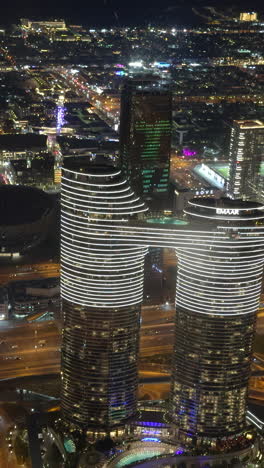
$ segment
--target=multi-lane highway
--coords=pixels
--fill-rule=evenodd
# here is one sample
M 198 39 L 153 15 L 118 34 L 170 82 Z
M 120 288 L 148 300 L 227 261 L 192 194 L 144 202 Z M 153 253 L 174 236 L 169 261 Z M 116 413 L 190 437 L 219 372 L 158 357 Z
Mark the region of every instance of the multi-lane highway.
M 172 352 L 173 346 L 174 333 L 174 329 L 173 322 L 164 323 L 153 325 L 142 325 L 141 331 L 140 344 L 140 355 L 143 357 L 149 356 L 157 354 L 166 354 Z
M 174 304 L 165 304 L 163 305 L 159 305 L 143 306 L 142 309 L 142 325 L 153 325 L 164 322 L 165 321 L 173 321 L 175 310 Z
M 71 89 L 75 93 L 89 102 L 93 106 L 92 111 L 98 114 L 98 116 L 106 122 L 110 127 L 115 128 L 115 125 L 119 123 L 120 105 L 120 98 L 111 96 L 107 96 L 106 94 L 101 92 L 97 87 L 89 85 L 89 78 L 85 79 L 85 72 L 77 75 L 72 74 L 70 70 L 60 67 L 57 75 L 58 80 L 63 80 L 65 86 Z
M 0 322 L 0 379 L 15 378 L 26 376 L 50 374 L 60 372 L 60 348 L 61 326 L 61 322 L 47 321 L 49 322 L 22 323 L 18 325 L 13 322 Z M 171 304 L 166 306 L 156 306 L 143 307 L 140 346 L 140 356 L 144 358 L 152 356 L 156 354 L 168 354 L 172 352 L 174 336 L 174 329 L 173 322 L 174 308 Z M 253 376 L 250 388 L 253 397 L 258 398 L 264 398 L 264 385 L 258 375 L 258 380 Z M 156 383 L 157 389 L 147 384 L 141 390 L 141 394 L 144 389 L 152 394 L 167 391 L 168 384 Z M 160 374 L 161 366 L 145 366 L 141 365 L 145 376 L 151 373 L 154 377 Z M 257 329 L 261 334 L 264 329 L 264 313 L 260 312 L 258 322 Z M 257 355 L 258 361 L 254 363 L 254 369 L 261 371 L 264 367 L 261 361 L 262 355 Z
M 1 265 L 0 278 L 0 285 L 2 286 L 14 281 L 20 281 L 42 279 L 55 277 L 59 277 L 60 271 L 60 265 L 55 262 L 41 262 L 33 264 L 17 265 L 15 268 L 14 265 Z
M 256 331 L 258 335 L 263 335 L 264 333 L 264 310 L 262 307 L 259 311 L 258 315 L 258 319 L 256 325 Z
M 16 377 L 54 373 L 59 372 L 60 356 L 60 333 L 58 323 L 53 321 L 48 322 L 30 323 L 26 323 L 16 326 L 12 321 L 5 324 L 0 322 L 0 379 L 12 378 Z
M 60 332 L 61 324 L 57 321 L 39 322 L 27 323 L 23 322 L 19 324 L 10 320 L 9 322 L 0 322 L 0 379 L 12 378 L 25 376 L 46 374 L 59 372 L 60 366 Z M 173 309 L 171 306 L 149 307 L 143 308 L 142 330 L 141 343 L 141 355 L 146 356 L 172 351 L 173 331 L 173 325 L 172 321 Z
M 50 326 L 41 321 L 38 325 L 34 324 L 28 324 L 23 326 L 7 328 L 1 331 L 0 352 L 0 379 L 12 378 L 25 376 L 58 373 L 60 366 L 60 333 L 57 327 L 51 324 Z M 171 324 L 161 324 L 155 326 L 155 330 L 152 326 L 147 328 L 143 327 L 143 332 L 154 333 L 150 335 L 142 335 L 141 340 L 141 356 L 150 356 L 156 354 L 168 353 L 172 351 L 172 346 L 173 336 Z M 44 345 L 41 341 L 45 341 Z

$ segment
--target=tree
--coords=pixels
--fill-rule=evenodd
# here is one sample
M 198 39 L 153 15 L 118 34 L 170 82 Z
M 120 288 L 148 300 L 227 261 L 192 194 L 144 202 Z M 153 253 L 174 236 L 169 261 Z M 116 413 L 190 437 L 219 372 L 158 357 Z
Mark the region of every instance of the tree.
M 101 452 L 106 452 L 111 450 L 114 446 L 115 445 L 112 439 L 108 436 L 103 439 L 98 440 L 95 444 L 96 451 L 97 450 Z
M 24 441 L 18 436 L 17 436 L 14 443 L 14 448 L 17 459 L 20 464 L 24 463 L 29 456 L 28 446 L 25 441 Z

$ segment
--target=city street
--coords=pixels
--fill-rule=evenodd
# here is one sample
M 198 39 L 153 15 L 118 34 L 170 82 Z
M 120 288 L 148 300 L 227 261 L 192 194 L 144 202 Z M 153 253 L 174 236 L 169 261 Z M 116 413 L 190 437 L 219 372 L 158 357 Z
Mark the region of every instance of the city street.
M 0 379 L 12 378 L 35 375 L 58 373 L 60 368 L 60 323 L 52 321 L 45 322 L 22 323 L 18 324 L 12 321 L 0 323 Z M 171 321 L 174 313 L 174 309 L 173 305 L 143 307 L 142 316 L 142 325 L 140 355 L 145 356 L 150 356 L 154 354 L 172 352 L 173 334 L 173 322 Z
M 256 331 L 258 335 L 263 335 L 264 333 L 264 309 L 262 308 L 261 308 L 258 314 L 258 317 L 256 325 Z
M 50 262 L 42 262 L 44 263 L 39 263 L 23 265 L 17 265 L 17 269 L 12 265 L 1 265 L 0 280 L 0 286 L 5 285 L 13 281 L 18 281 L 33 280 L 42 279 L 46 278 L 59 277 L 60 271 L 60 266 L 58 263 Z
M 16 324 L 16 322 L 0 322 L 0 379 L 15 378 L 26 376 L 50 374 L 57 374 L 60 370 L 60 331 L 61 323 L 52 321 Z M 140 344 L 140 356 L 144 358 L 159 354 L 167 354 L 171 353 L 173 348 L 174 330 L 173 320 L 174 312 L 174 304 L 159 306 L 144 306 L 142 309 L 142 320 Z M 168 384 L 162 383 L 157 383 L 153 384 L 144 384 L 144 388 L 140 386 L 140 393 L 141 397 L 145 393 L 156 395 L 161 395 L 168 390 Z M 252 377 L 250 388 L 250 396 L 259 399 L 263 399 L 263 384 L 261 378 Z M 257 324 L 257 331 L 260 335 L 264 333 L 264 314 L 261 310 Z M 262 370 L 261 355 L 257 355 L 258 359 L 257 363 L 254 363 L 254 368 Z M 154 377 L 159 374 L 154 369 Z M 150 373 L 144 370 L 144 376 Z
M 60 341 L 60 337 L 58 328 L 55 321 L 49 321 L 49 322 L 29 323 L 16 326 L 12 325 L 13 322 L 9 322 L 9 326 L 0 324 L 0 360 L 1 364 L 0 379 L 12 378 L 17 377 L 55 373 L 59 373 L 60 359 L 60 353 L 59 349 Z
M 175 313 L 175 305 L 170 303 L 171 304 L 144 306 L 142 306 L 142 326 L 150 324 L 160 323 L 163 321 L 173 321 L 173 320 Z
M 1 435 L 0 440 L 0 468 L 29 468 L 29 465 L 23 464 L 19 464 L 13 451 L 8 450 L 8 445 L 5 438 L 8 431 L 14 423 L 14 422 L 3 408 L 4 407 L 0 407 L 0 431 Z

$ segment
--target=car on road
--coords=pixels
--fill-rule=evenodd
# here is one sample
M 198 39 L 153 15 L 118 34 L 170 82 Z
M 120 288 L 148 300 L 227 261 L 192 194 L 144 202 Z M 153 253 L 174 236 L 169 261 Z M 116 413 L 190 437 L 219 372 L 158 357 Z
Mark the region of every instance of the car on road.
M 21 357 L 17 356 L 7 356 L 2 359 L 6 360 L 21 360 Z
M 46 340 L 39 340 L 38 345 L 39 343 L 40 348 L 41 347 L 45 345 L 46 345 Z

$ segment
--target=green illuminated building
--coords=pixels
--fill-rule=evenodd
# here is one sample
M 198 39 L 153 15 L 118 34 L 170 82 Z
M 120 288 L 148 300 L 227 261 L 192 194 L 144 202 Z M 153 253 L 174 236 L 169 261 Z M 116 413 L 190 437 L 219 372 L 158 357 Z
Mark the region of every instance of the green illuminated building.
M 126 169 L 128 178 L 130 182 L 137 194 L 147 201 L 148 205 L 152 211 L 158 211 L 170 208 L 169 199 L 169 180 L 172 114 L 171 92 L 160 85 L 160 83 L 147 78 L 128 80 L 123 89 L 121 103 L 120 136 L 120 147 L 123 165 Z

